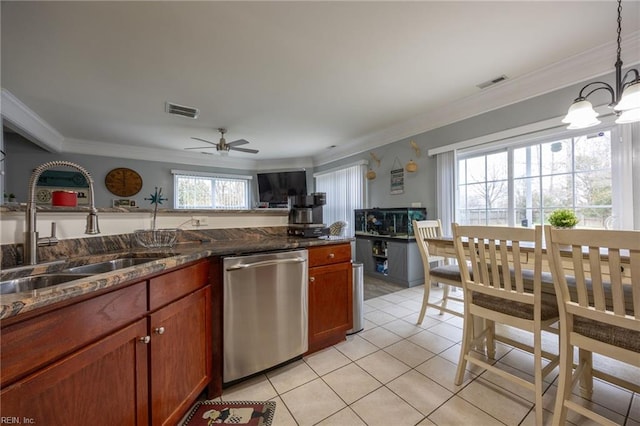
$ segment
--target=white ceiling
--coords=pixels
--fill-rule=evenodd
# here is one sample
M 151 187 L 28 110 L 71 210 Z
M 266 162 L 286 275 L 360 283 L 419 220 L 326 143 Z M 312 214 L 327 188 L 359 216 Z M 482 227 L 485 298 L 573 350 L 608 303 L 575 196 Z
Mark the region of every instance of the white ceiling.
M 410 136 L 414 134 L 611 71 L 615 60 L 616 2 L 602 1 L 308 2 L 121 1 L 105 2 L 1 2 L 2 86 L 42 120 L 57 142 L 48 144 L 59 151 L 168 160 L 214 165 L 253 164 L 258 168 L 301 162 L 318 164 Z M 225 159 L 183 149 L 203 145 L 189 137 L 218 141 L 217 127 L 227 127 L 226 140 L 247 139 L 259 155 L 232 152 Z M 623 1 L 623 41 L 633 40 L 632 49 L 622 50 L 625 66 L 639 61 L 640 1 Z M 164 111 L 165 100 L 201 109 L 197 120 L 168 115 Z M 510 80 L 482 91 L 476 85 L 504 74 Z

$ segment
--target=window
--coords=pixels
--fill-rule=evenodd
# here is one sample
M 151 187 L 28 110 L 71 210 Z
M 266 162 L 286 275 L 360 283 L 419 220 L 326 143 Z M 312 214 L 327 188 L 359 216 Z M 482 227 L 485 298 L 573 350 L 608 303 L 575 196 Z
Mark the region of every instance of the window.
M 173 170 L 174 178 L 174 205 L 176 209 L 248 209 L 250 204 L 249 199 L 249 188 L 250 176 L 219 175 L 204 173 Z
M 316 192 L 326 192 L 326 204 L 323 209 L 323 221 L 328 225 L 338 221 L 344 221 L 348 224 L 352 224 L 346 230 L 347 235 L 354 235 L 353 220 L 354 222 L 354 209 L 366 208 L 366 197 L 367 189 L 365 175 L 367 167 L 366 162 L 361 162 L 353 165 L 314 174 Z
M 605 228 L 613 213 L 612 144 L 612 131 L 608 129 L 594 133 L 565 138 L 552 138 L 486 152 L 477 152 L 458 156 L 457 177 L 458 200 L 457 219 L 460 223 L 468 224 L 522 226 L 545 223 L 548 216 L 555 208 L 568 208 L 574 210 L 580 218 L 580 226 L 594 228 Z

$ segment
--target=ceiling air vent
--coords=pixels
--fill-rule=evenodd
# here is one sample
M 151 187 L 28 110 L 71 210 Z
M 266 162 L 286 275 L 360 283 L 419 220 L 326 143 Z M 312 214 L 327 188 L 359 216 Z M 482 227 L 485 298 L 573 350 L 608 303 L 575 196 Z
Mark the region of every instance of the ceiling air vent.
M 199 116 L 199 110 L 196 108 L 180 105 L 169 102 L 165 102 L 165 111 L 170 114 L 177 115 L 184 117 L 195 119 Z
M 509 78 L 505 75 L 501 75 L 501 76 L 495 78 L 484 82 L 477 85 L 478 88 L 483 89 L 484 89 L 491 86 L 506 80 Z

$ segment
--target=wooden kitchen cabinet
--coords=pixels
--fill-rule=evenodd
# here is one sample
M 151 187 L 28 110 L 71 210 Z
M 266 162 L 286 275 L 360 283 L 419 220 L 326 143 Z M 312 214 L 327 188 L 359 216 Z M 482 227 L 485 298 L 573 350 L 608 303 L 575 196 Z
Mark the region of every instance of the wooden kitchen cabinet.
M 309 345 L 307 354 L 317 351 L 342 341 L 346 338 L 346 332 L 352 328 L 353 318 L 353 291 L 352 286 L 353 276 L 351 260 L 351 244 L 338 244 L 318 247 L 312 247 L 308 249 L 309 255 Z
M 149 318 L 151 340 L 150 345 L 150 379 L 151 425 L 175 425 L 210 381 L 212 359 L 210 354 L 211 330 L 211 287 L 207 286 L 151 314 Z
M 79 425 L 95 424 L 152 425 L 176 424 L 212 379 L 212 363 L 217 361 L 212 354 L 213 330 L 211 318 L 212 278 L 210 265 L 216 265 L 215 261 L 204 260 L 98 296 L 29 316 L 24 321 L 14 321 L 3 327 L 0 336 L 2 340 L 2 389 L 0 393 L 0 416 L 20 419 L 21 423 Z
M 2 389 L 0 410 L 3 418 L 18 419 L 20 424 L 81 426 L 92 425 L 148 425 L 147 345 L 138 340 L 147 333 L 147 319 L 140 319 L 134 323 L 64 358 L 9 386 Z

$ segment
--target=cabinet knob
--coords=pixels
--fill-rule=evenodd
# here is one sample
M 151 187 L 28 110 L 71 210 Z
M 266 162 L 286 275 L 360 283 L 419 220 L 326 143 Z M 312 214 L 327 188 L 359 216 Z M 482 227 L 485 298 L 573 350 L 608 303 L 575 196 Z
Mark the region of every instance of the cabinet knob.
M 151 337 L 149 336 L 144 336 L 139 338 L 139 342 L 146 344 L 150 343 Z
M 330 260 L 331 259 L 335 258 L 335 254 L 334 253 L 330 253 L 329 256 Z
M 163 327 L 159 327 L 154 329 L 154 333 L 159 334 L 159 335 L 164 334 L 165 330 L 165 328 Z
M 309 277 L 309 281 L 311 282 L 315 282 L 315 277 Z

